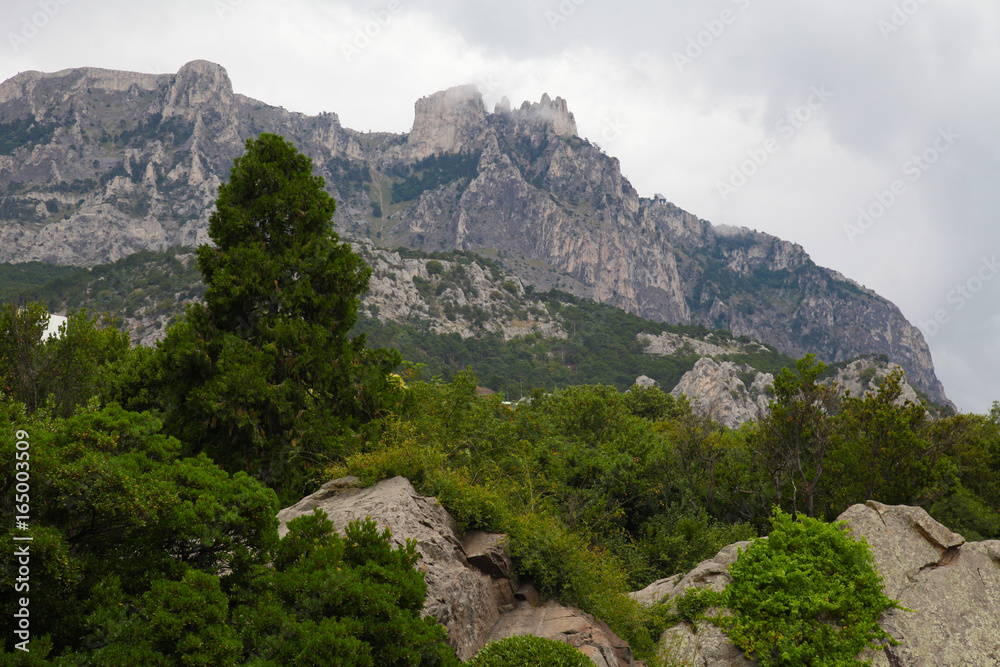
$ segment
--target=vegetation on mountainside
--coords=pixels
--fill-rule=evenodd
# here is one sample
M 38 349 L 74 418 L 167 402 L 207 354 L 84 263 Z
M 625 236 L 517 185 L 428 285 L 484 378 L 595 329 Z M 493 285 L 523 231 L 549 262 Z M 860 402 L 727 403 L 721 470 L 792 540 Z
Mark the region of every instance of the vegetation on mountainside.
M 392 168 L 386 173 L 401 180 L 395 181 L 392 186 L 391 204 L 414 200 L 424 192 L 461 179 L 472 180 L 478 173 L 478 165 L 481 155 L 479 151 L 471 153 L 449 153 L 435 154 L 422 159 L 410 165 L 400 165 Z
M 180 319 L 186 303 L 203 298 L 205 291 L 194 255 L 194 249 L 175 247 L 161 252 L 140 251 L 110 264 L 96 266 L 91 269 L 75 268 L 56 278 L 34 286 L 21 287 L 11 280 L 9 289 L 20 288 L 26 298 L 44 303 L 51 312 L 68 312 L 80 308 L 132 318 L 153 320 L 167 317 L 170 325 Z
M 536 389 L 516 407 L 476 393 L 480 380 L 469 370 L 424 382 L 422 368 L 410 366 L 402 382 L 390 375 L 401 360 L 396 351 L 373 350 L 351 332 L 369 269 L 330 230 L 333 206 L 307 160 L 277 136 L 261 135 L 235 165 L 211 222 L 214 245 L 197 250 L 207 292 L 156 348 L 131 348 L 113 323 L 84 312 L 71 315 L 61 337 L 41 341 L 47 312 L 40 303 L 0 309 L 0 504 L 6 516 L 28 516 L 0 533 L 1 546 L 13 554 L 16 538 L 31 533 L 31 589 L 18 592 L 12 568 L 0 574 L 0 612 L 10 619 L 30 593 L 31 654 L 16 650 L 14 634 L 4 637 L 0 664 L 321 665 L 458 665 L 440 626 L 418 618 L 426 591 L 411 544 L 394 548 L 372 523 L 349 526 L 341 539 L 322 516 L 301 517 L 279 542 L 274 513 L 330 477 L 356 473 L 367 483 L 402 474 L 422 493 L 434 495 L 463 528 L 504 532 L 517 571 L 540 589 L 603 619 L 655 666 L 656 642 L 666 623 L 697 620 L 711 601 L 696 593 L 678 604 L 674 619 L 663 607 L 646 610 L 624 594 L 664 576 L 684 572 L 731 541 L 772 534 L 739 561 L 724 601 L 735 613 L 733 637 L 755 655 L 786 662 L 820 651 L 845 660 L 879 633 L 874 623 L 886 605 L 860 551 L 843 551 L 838 528 L 824 524 L 858 501 L 918 505 L 969 539 L 1000 538 L 1000 405 L 988 415 L 953 415 L 931 420 L 923 406 L 899 402 L 901 377 L 889 374 L 874 395 L 840 398 L 817 383 L 825 368 L 810 355 L 777 374 L 770 414 L 730 431 L 656 388 L 597 385 Z M 555 308 L 581 342 L 611 355 L 608 366 L 631 363 L 628 344 L 648 323 L 554 294 Z M 848 620 L 848 628 L 817 647 L 803 639 L 823 614 Z M 755 602 L 794 605 L 779 628 Z M 790 563 L 804 572 L 790 587 L 767 588 Z M 860 596 L 830 595 L 845 572 Z
M 541 301 L 550 316 L 561 322 L 569 335 L 565 339 L 532 334 L 504 341 L 499 334 L 488 332 L 469 338 L 430 331 L 428 319 L 394 322 L 361 316 L 350 335 L 364 334 L 370 346 L 396 349 L 409 361 L 423 365 L 423 379 L 439 376 L 449 381 L 467 367 L 472 367 L 483 385 L 514 401 L 537 388 L 552 389 L 573 385 L 604 383 L 625 391 L 639 375 L 648 375 L 668 392 L 699 358 L 689 349 L 668 356 L 648 355 L 636 335 L 668 332 L 722 344 L 743 344 L 758 351 L 721 355 L 719 359 L 745 364 L 766 373 L 778 373 L 782 367 L 794 365 L 794 360 L 767 347 L 751 346 L 748 337 L 735 338 L 726 330 L 711 331 L 699 325 L 671 325 L 647 320 L 612 307 L 555 290 L 545 293 L 514 294 L 504 291 L 500 296 L 512 319 L 528 319 L 536 316 L 528 302 Z M 0 290 L 23 294 L 23 298 L 43 302 L 53 312 L 67 312 L 78 308 L 145 321 L 167 318 L 171 324 L 180 319 L 185 303 L 202 298 L 205 289 L 191 249 L 174 248 L 161 252 L 142 251 L 118 261 L 90 269 L 70 269 L 67 274 L 45 283 L 37 272 L 27 277 L 16 269 L 21 265 L 0 265 Z M 457 269 L 477 263 L 499 283 L 506 278 L 501 268 L 491 260 L 467 251 L 426 252 L 398 247 L 396 251 L 404 258 L 451 262 L 459 266 L 433 275 L 437 282 L 418 281 L 417 287 L 431 306 L 439 306 L 444 317 L 454 317 L 450 304 L 438 302 L 436 292 L 444 285 L 455 285 L 467 291 L 472 289 Z M 458 313 L 477 323 L 491 316 L 464 306 Z M 135 333 L 142 335 L 145 325 L 139 325 Z M 5 283 L 4 268 L 10 273 Z
M 86 272 L 84 268 L 54 265 L 36 261 L 17 264 L 0 264 L 0 302 L 9 302 L 21 300 L 39 301 L 37 295 L 29 292 L 36 288 L 68 275 Z M 0 209 L 0 218 L 8 218 Z

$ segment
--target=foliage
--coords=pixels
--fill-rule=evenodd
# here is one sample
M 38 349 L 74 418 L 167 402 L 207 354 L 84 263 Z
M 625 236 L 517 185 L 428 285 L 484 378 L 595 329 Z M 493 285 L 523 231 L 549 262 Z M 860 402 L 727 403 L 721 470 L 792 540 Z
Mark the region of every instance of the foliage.
M 471 180 L 478 174 L 478 164 L 481 156 L 479 152 L 470 153 L 435 154 L 422 159 L 411 165 L 396 167 L 389 172 L 391 176 L 402 177 L 401 181 L 393 182 L 391 203 L 406 202 L 417 198 L 424 192 L 463 178 Z
M 97 317 L 85 311 L 70 315 L 55 335 L 42 340 L 50 316 L 42 304 L 32 303 L 21 306 L 0 303 L 0 394 L 24 403 L 31 412 L 47 405 L 58 414 L 68 415 L 78 406 L 84 404 L 110 381 L 109 366 L 128 355 L 128 336 L 115 328 L 115 320 Z
M 565 642 L 528 635 L 508 637 L 488 644 L 466 663 L 469 667 L 522 667 L 528 665 L 540 667 L 591 667 L 594 663 L 585 655 Z
M 52 311 L 86 308 L 99 313 L 107 313 L 128 318 L 173 318 L 181 313 L 185 302 L 201 298 L 205 292 L 190 248 L 176 247 L 162 252 L 143 250 L 111 263 L 87 269 L 79 269 L 51 280 L 43 285 L 24 290 L 31 298 L 43 302 Z
M 350 522 L 342 539 L 319 509 L 313 515 L 301 516 L 288 524 L 289 533 L 274 550 L 273 568 L 257 567 L 236 571 L 231 596 L 244 603 L 234 615 L 249 665 L 339 665 L 362 667 L 457 667 L 459 663 L 446 643 L 446 631 L 432 618 L 420 618 L 426 591 L 423 575 L 414 567 L 419 557 L 412 540 L 393 549 L 388 529 L 379 532 L 374 521 Z
M 836 420 L 839 441 L 829 460 L 830 475 L 838 481 L 830 494 L 835 507 L 840 506 L 838 500 L 849 497 L 871 499 L 890 504 L 911 504 L 922 500 L 916 495 L 932 485 L 925 483 L 943 474 L 935 448 L 922 436 L 926 411 L 923 406 L 907 401 L 900 405 L 902 373 L 898 371 L 886 377 L 876 393 L 870 393 L 863 397 L 846 396 Z M 914 480 L 925 480 L 924 484 L 915 485 Z
M 0 486 L 0 503 L 6 516 L 14 515 L 15 499 L 14 451 L 14 429 L 26 431 L 29 440 L 31 561 L 31 618 L 33 638 L 49 635 L 55 653 L 67 655 L 114 644 L 114 637 L 132 607 L 145 598 L 151 614 L 160 607 L 166 587 L 181 586 L 211 607 L 219 572 L 232 565 L 234 551 L 262 552 L 276 538 L 275 495 L 240 472 L 231 478 L 206 458 L 180 458 L 181 443 L 159 433 L 161 424 L 154 416 L 128 412 L 115 405 L 96 411 L 83 411 L 66 419 L 26 415 L 22 404 L 0 403 L 0 456 L 5 468 Z M 0 587 L 0 605 L 8 616 L 15 600 L 13 570 L 6 569 Z M 0 538 L 6 552 L 13 553 L 15 528 L 11 525 Z M 211 630 L 208 614 L 194 624 L 225 636 L 224 629 Z
M 16 264 L 0 264 L 0 302 L 29 300 L 27 296 L 32 289 L 68 275 L 74 274 L 81 275 L 87 273 L 86 269 L 75 267 L 48 264 L 36 261 Z M 16 216 L 7 215 L 0 209 L 0 219 L 11 219 Z
M 241 472 L 230 477 L 205 457 L 181 458 L 182 443 L 160 433 L 161 423 L 153 415 L 127 412 L 115 404 L 97 411 L 82 411 L 66 419 L 27 414 L 22 404 L 0 403 L 0 460 L 5 461 L 0 490 L 0 506 L 7 517 L 15 514 L 14 460 L 14 428 L 28 433 L 31 488 L 30 520 L 31 590 L 15 592 L 13 569 L 0 573 L 0 610 L 9 617 L 16 607 L 16 596 L 31 595 L 32 654 L 67 664 L 192 665 L 385 665 L 431 667 L 459 664 L 447 644 L 445 630 L 432 619 L 420 619 L 426 588 L 412 542 L 394 549 L 388 531 L 378 532 L 373 521 L 349 525 L 341 539 L 326 519 L 315 514 L 289 523 L 289 536 L 278 542 L 275 493 Z M 18 529 L 9 526 L 0 541 L 8 554 L 24 543 L 12 541 Z M 4 640 L 3 651 L 13 651 L 13 634 Z
M 834 388 L 817 383 L 817 377 L 825 368 L 825 364 L 816 361 L 814 355 L 807 355 L 796 364 L 796 373 L 784 368 L 772 383 L 775 399 L 771 401 L 769 414 L 761 420 L 751 440 L 751 446 L 764 473 L 771 482 L 778 506 L 782 506 L 783 497 L 790 501 L 793 515 L 797 512 L 800 498 L 807 516 L 815 516 L 816 500 L 827 454 L 833 446 L 832 428 L 828 417 L 835 409 L 836 397 Z
M 708 588 L 697 588 L 693 587 L 688 589 L 676 599 L 677 616 L 679 620 L 687 622 L 695 626 L 697 622 L 704 618 L 704 614 L 709 608 L 725 605 L 725 595 Z
M 776 510 L 771 519 L 772 529 L 767 540 L 757 541 L 744 551 L 730 568 L 732 583 L 725 589 L 724 602 L 733 612 L 732 620 L 725 629 L 730 639 L 763 667 L 781 666 L 861 664 L 854 657 L 862 650 L 893 639 L 877 623 L 885 610 L 900 607 L 882 593 L 881 577 L 875 569 L 870 551 L 864 541 L 854 541 L 839 524 L 828 524 L 805 516 L 795 522 L 790 515 Z
M 544 592 L 557 595 L 605 620 L 640 653 L 653 650 L 642 609 L 623 594 L 677 570 L 679 563 L 666 554 L 654 560 L 655 547 L 646 537 L 665 508 L 680 502 L 688 482 L 674 471 L 675 452 L 649 420 L 630 413 L 623 396 L 610 387 L 573 387 L 547 394 L 537 392 L 515 409 L 502 404 L 498 397 L 477 398 L 477 377 L 466 371 L 449 383 L 407 382 L 410 396 L 402 416 L 387 421 L 379 444 L 330 469 L 327 476 L 359 475 L 366 484 L 395 475 L 406 475 L 421 493 L 435 496 L 455 517 L 462 529 L 483 529 L 506 533 L 518 571 Z M 734 535 L 745 537 L 749 528 L 743 524 L 733 531 L 719 530 L 684 548 L 684 564 L 712 556 L 722 545 L 718 541 Z M 686 403 L 677 402 L 671 414 L 693 420 Z
M 247 152 L 235 160 L 229 182 L 221 186 L 208 231 L 215 245 L 198 248 L 198 263 L 206 285 L 205 302 L 189 306 L 185 321 L 171 329 L 160 347 L 157 374 L 162 379 L 161 406 L 165 411 L 167 428 L 195 452 L 204 451 L 229 470 L 247 470 L 276 487 L 286 501 L 300 498 L 320 462 L 337 455 L 340 441 L 368 421 L 392 408 L 394 393 L 385 376 L 401 362 L 395 350 L 366 350 L 364 336 L 349 338 L 360 296 L 367 288 L 370 270 L 332 230 L 333 201 L 324 190 L 322 179 L 311 174 L 312 162 L 279 136 L 265 134 L 247 141 Z

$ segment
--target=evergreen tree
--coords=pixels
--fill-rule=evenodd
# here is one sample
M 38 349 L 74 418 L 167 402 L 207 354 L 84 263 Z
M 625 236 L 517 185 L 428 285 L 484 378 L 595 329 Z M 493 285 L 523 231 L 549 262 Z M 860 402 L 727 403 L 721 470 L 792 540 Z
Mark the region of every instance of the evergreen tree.
M 385 376 L 401 362 L 397 351 L 366 350 L 364 337 L 347 336 L 355 322 L 360 295 L 367 291 L 370 269 L 333 231 L 334 200 L 325 192 L 322 178 L 312 175 L 312 161 L 279 136 L 266 134 L 247 141 L 247 152 L 235 160 L 229 182 L 221 186 L 208 231 L 215 246 L 202 245 L 197 258 L 207 289 L 204 303 L 189 307 L 185 321 L 171 329 L 161 348 L 159 359 L 168 428 L 195 451 L 205 451 L 229 470 L 248 469 L 273 486 L 280 484 L 283 500 L 302 491 L 313 467 L 338 454 L 337 442 L 391 405 L 393 388 Z
M 773 385 L 775 399 L 771 401 L 769 414 L 759 422 L 750 440 L 750 446 L 762 476 L 770 480 L 778 507 L 790 506 L 793 517 L 801 510 L 811 517 L 815 515 L 815 501 L 819 492 L 826 458 L 834 443 L 832 426 L 830 416 L 838 409 L 835 388 L 819 384 L 818 378 L 827 367 L 821 362 L 817 362 L 814 354 L 808 354 L 797 362 L 795 373 L 785 368 L 775 378 Z

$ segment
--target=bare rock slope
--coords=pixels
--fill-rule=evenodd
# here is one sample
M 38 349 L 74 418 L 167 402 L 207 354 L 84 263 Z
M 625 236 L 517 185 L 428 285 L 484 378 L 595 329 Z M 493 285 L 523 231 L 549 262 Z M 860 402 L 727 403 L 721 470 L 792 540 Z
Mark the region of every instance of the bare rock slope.
M 763 233 L 715 226 L 659 198 L 643 199 L 622 174 L 621 163 L 581 136 L 565 100 L 544 95 L 538 102 L 486 111 L 480 93 L 471 85 L 441 91 L 417 101 L 411 133 L 361 133 L 342 127 L 335 113 L 307 117 L 236 94 L 222 66 L 195 60 L 173 74 L 154 75 L 85 68 L 50 73 L 26 72 L 0 84 L 0 261 L 93 265 L 112 261 L 140 250 L 203 243 L 215 194 L 246 139 L 265 131 L 282 134 L 312 159 L 338 203 L 337 229 L 353 237 L 366 236 L 387 247 L 404 245 L 428 251 L 463 249 L 498 258 L 505 267 L 542 291 L 553 287 L 604 302 L 652 320 L 725 329 L 763 341 L 796 358 L 812 351 L 825 360 L 841 361 L 868 353 L 885 354 L 905 368 L 911 383 L 937 401 L 945 400 L 925 339 L 890 302 L 836 272 L 816 265 L 800 246 Z

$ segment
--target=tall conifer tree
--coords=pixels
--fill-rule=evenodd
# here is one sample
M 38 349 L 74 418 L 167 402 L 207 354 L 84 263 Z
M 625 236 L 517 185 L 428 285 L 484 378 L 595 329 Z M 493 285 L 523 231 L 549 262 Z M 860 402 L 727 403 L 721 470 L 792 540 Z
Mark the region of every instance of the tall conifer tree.
M 334 201 L 324 190 L 323 179 L 312 174 L 312 161 L 279 136 L 266 134 L 247 141 L 247 152 L 235 160 L 229 182 L 221 186 L 208 231 L 214 244 L 198 248 L 198 260 L 207 288 L 205 303 L 189 307 L 185 321 L 171 330 L 162 346 L 162 369 L 167 398 L 168 428 L 196 451 L 205 451 L 228 469 L 247 469 L 272 485 L 280 485 L 279 495 L 301 492 L 310 469 L 336 455 L 344 436 L 388 407 L 393 387 L 385 377 L 401 361 L 396 350 L 366 350 L 364 336 L 350 338 L 361 296 L 368 288 L 370 269 L 333 230 Z

